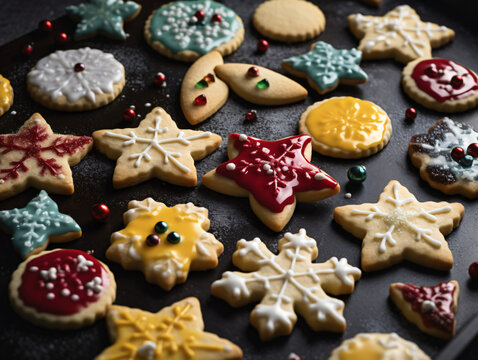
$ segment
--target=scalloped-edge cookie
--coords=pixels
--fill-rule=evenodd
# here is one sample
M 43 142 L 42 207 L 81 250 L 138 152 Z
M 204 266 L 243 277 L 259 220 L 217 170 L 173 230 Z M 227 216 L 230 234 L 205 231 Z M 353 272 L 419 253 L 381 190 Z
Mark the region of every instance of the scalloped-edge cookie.
M 271 39 L 284 42 L 297 42 L 309 40 L 317 36 L 324 31 L 326 22 L 324 15 L 320 8 L 311 2 L 303 0 L 271 0 L 264 2 L 257 7 L 255 11 L 252 19 L 254 27 L 263 35 Z
M 77 329 L 91 324 L 106 314 L 107 309 L 115 299 L 116 293 L 116 282 L 113 274 L 105 264 L 83 251 L 71 249 L 59 249 L 51 251 L 45 251 L 30 257 L 19 265 L 13 274 L 9 287 L 10 301 L 13 308 L 20 316 L 38 326 L 54 329 Z
M 352 97 L 333 97 L 313 104 L 301 115 L 299 123 L 299 133 L 311 135 L 313 149 L 323 155 L 339 158 L 351 159 L 367 157 L 381 151 L 388 143 L 392 133 L 392 123 L 386 112 L 374 103 Z
M 383 359 L 406 360 L 431 360 L 415 343 L 406 340 L 402 338 L 395 333 L 360 333 L 351 338 L 346 340 L 338 347 L 334 349 L 328 360 L 356 360 L 360 359 L 375 360 Z
M 242 44 L 244 37 L 244 26 L 242 20 L 234 11 L 222 4 L 211 0 L 199 0 L 195 1 L 176 1 L 164 5 L 152 13 L 145 24 L 144 35 L 147 42 L 153 49 L 170 58 L 182 61 L 191 62 L 211 51 L 216 50 L 223 56 L 231 54 Z
M 216 267 L 218 263 L 218 257 L 223 251 L 223 244 L 216 239 L 214 235 L 208 232 L 210 224 L 208 217 L 208 210 L 190 203 L 177 205 L 170 207 L 151 198 L 147 198 L 142 201 L 131 200 L 128 205 L 128 210 L 124 214 L 125 228 L 111 235 L 111 244 L 106 253 L 107 259 L 120 263 L 126 270 L 139 270 L 143 272 L 147 281 L 158 285 L 168 291 L 176 284 L 185 282 L 190 270 L 195 271 L 211 269 Z
M 404 91 L 415 101 L 428 108 L 441 112 L 456 112 L 465 111 L 473 108 L 478 105 L 478 78 L 475 72 L 456 62 L 451 60 L 436 58 L 420 58 L 409 63 L 402 71 L 402 83 Z

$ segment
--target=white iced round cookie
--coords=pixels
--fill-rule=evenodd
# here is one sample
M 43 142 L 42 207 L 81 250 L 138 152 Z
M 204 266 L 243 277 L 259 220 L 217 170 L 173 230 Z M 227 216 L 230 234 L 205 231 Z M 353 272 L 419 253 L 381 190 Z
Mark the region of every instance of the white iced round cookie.
M 27 75 L 27 87 L 32 99 L 51 109 L 67 111 L 83 111 L 98 108 L 112 102 L 123 89 L 125 82 L 125 73 L 123 65 L 110 54 L 97 49 L 83 48 L 63 51 L 59 50 L 39 60 L 35 66 Z

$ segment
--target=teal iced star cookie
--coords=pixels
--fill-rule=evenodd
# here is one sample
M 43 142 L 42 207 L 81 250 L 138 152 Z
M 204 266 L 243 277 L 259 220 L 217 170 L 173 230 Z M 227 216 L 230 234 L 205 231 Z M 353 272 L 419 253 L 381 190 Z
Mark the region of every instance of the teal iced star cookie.
M 128 35 L 124 31 L 122 22 L 134 19 L 141 9 L 141 5 L 131 1 L 124 2 L 123 0 L 90 0 L 90 3 L 83 3 L 79 5 L 73 5 L 66 7 L 66 11 L 72 18 L 80 20 L 78 24 L 74 35 L 76 40 L 92 37 L 99 33 L 111 38 L 120 39 L 126 39 Z
M 358 65 L 361 60 L 362 52 L 356 49 L 336 49 L 331 45 L 325 42 L 320 41 L 312 45 L 310 52 L 300 55 L 288 58 L 282 61 L 282 66 L 285 70 L 293 75 L 307 78 L 311 87 L 321 94 L 333 91 L 340 83 L 350 85 L 360 84 L 368 81 L 368 76 Z
M 31 254 L 39 252 L 46 248 L 49 241 L 56 242 L 65 242 L 80 237 L 82 233 L 80 226 L 70 216 L 60 213 L 57 205 L 48 195 L 46 191 L 42 190 L 37 197 L 33 198 L 25 208 L 0 211 L 0 224 L 11 231 L 13 235 L 12 240 L 14 248 L 18 251 L 23 258 L 27 258 Z

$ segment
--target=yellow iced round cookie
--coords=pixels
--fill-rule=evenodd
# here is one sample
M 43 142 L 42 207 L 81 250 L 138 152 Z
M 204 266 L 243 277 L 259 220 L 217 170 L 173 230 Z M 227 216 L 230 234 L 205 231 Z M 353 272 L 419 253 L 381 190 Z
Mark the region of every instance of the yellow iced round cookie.
M 1 75 L 0 76 L 0 116 L 4 114 L 4 113 L 8 111 L 13 103 L 14 96 L 13 89 L 11 86 L 10 81 Z
M 321 154 L 339 158 L 360 158 L 369 156 L 381 150 L 388 142 L 391 136 L 392 130 L 391 122 L 386 112 L 374 103 L 352 97 L 334 97 L 311 105 L 301 116 L 299 124 L 300 133 L 311 135 L 313 149 Z

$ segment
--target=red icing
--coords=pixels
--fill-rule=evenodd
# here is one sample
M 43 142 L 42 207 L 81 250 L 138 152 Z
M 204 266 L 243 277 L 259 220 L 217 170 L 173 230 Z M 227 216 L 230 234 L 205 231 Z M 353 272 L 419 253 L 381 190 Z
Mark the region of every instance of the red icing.
M 19 130 L 18 134 L 6 135 L 0 135 L 0 155 L 6 154 L 12 151 L 19 151 L 23 152 L 23 156 L 18 160 L 9 162 L 10 168 L 0 169 L 0 180 L 6 181 L 10 178 L 13 179 L 18 178 L 20 172 L 26 172 L 29 170 L 25 163 L 29 158 L 35 158 L 40 169 L 40 175 L 44 175 L 48 173 L 53 176 L 61 174 L 61 166 L 57 163 L 55 158 L 46 158 L 42 157 L 42 152 L 51 151 L 57 156 L 61 157 L 67 155 L 72 155 L 92 142 L 92 138 L 85 136 L 80 137 L 68 135 L 70 136 L 53 134 L 49 134 L 46 127 L 39 124 L 31 123 L 30 126 L 24 126 Z M 47 141 L 50 145 L 46 146 L 41 145 Z
M 478 88 L 478 79 L 472 71 L 465 67 L 453 61 L 444 59 L 431 59 L 425 60 L 418 63 L 413 70 L 412 77 L 415 80 L 417 87 L 441 103 L 450 100 L 457 100 L 468 96 L 475 92 Z M 457 75 L 463 79 L 463 84 L 458 87 L 454 87 L 452 83 L 452 78 Z
M 405 300 L 410 303 L 413 310 L 414 311 L 420 314 L 423 322 L 427 327 L 433 327 L 452 334 L 454 330 L 455 315 L 451 310 L 453 303 L 453 296 L 457 286 L 450 282 L 444 282 L 432 287 L 419 287 L 412 284 L 404 284 L 400 289 Z M 426 300 L 431 301 L 435 304 L 436 310 L 428 312 L 422 311 L 422 303 Z
M 32 307 L 38 311 L 58 315 L 69 315 L 77 313 L 100 298 L 104 290 L 108 288 L 110 282 L 108 273 L 102 265 L 92 256 L 84 252 L 77 250 L 66 250 L 66 249 L 48 253 L 27 262 L 18 291 L 20 299 L 28 306 Z M 100 277 L 102 281 L 101 285 L 103 289 L 99 292 L 95 292 L 85 285 L 96 277 Z M 77 268 L 78 260 L 78 255 L 82 255 L 87 261 L 92 261 L 93 265 L 88 267 L 88 271 L 82 271 Z M 40 271 L 47 270 L 51 268 L 56 268 L 56 279 L 46 279 Z M 68 289 L 69 295 L 62 295 L 62 289 Z M 47 298 L 49 293 L 55 294 L 53 299 Z M 79 296 L 76 300 L 71 299 L 73 295 Z M 53 288 L 49 289 L 47 284 L 53 284 Z
M 277 214 L 282 211 L 286 205 L 294 203 L 294 193 L 314 190 L 316 191 L 328 188 L 333 189 L 339 184 L 308 161 L 304 156 L 304 150 L 311 141 L 311 137 L 307 135 L 299 135 L 275 141 L 268 141 L 260 140 L 249 137 L 242 141 L 239 134 L 229 134 L 229 141 L 234 141 L 234 147 L 239 151 L 239 155 L 233 159 L 217 167 L 217 173 L 232 179 L 240 186 L 250 191 L 258 202 Z M 324 179 L 316 180 L 314 176 L 319 173 L 324 174 Z M 234 164 L 234 170 L 227 170 L 228 164 Z M 269 173 L 267 171 L 268 166 L 270 166 Z

